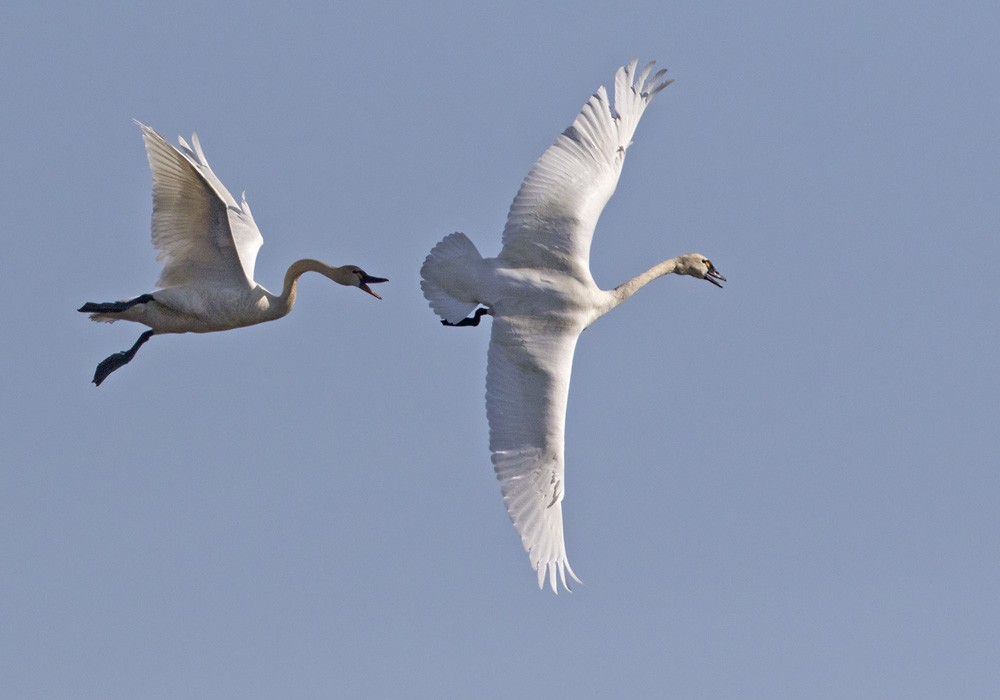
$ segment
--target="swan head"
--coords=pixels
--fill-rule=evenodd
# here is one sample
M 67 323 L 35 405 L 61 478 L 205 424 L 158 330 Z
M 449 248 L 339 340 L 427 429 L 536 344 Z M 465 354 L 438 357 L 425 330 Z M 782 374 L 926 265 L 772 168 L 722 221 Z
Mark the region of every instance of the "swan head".
M 725 277 L 716 269 L 712 263 L 706 256 L 697 253 L 680 256 L 678 259 L 677 265 L 675 269 L 676 273 L 687 275 L 706 280 L 710 282 L 718 287 L 722 288 L 721 282 L 727 281 Z
M 364 270 L 357 266 L 353 265 L 348 265 L 341 268 L 341 270 L 346 272 L 345 281 L 337 280 L 349 286 L 355 286 L 359 288 L 363 291 L 381 300 L 381 296 L 369 287 L 370 284 L 383 283 L 389 281 L 385 278 L 375 277 L 367 274 Z

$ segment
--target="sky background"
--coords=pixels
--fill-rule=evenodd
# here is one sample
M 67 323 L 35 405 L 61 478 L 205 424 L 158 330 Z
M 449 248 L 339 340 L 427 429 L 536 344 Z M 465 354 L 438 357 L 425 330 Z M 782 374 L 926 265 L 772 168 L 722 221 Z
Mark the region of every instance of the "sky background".
M 7 249 L 0 266 L 6 320 L 0 351 L 0 677 L 11 698 L 414 697 L 996 697 L 1000 690 L 1000 433 L 997 361 L 1000 241 L 1000 10 L 994 2 L 723 3 L 643 1 L 628 3 L 12 3 L 0 12 L 0 206 Z M 724 291 L 687 277 L 658 280 L 584 333 L 577 348 L 567 419 L 565 524 L 569 559 L 584 583 L 567 595 L 540 591 L 503 506 L 488 454 L 484 382 L 489 329 L 443 329 L 419 292 L 419 264 L 444 234 L 464 230 L 486 256 L 498 253 L 506 211 L 524 175 L 593 91 L 630 58 L 655 59 L 677 80 L 647 110 L 592 245 L 593 277 L 608 289 L 663 259 L 691 251 L 706 254 L 730 280 Z M 98 389 L 89 383 L 98 361 L 134 343 L 142 326 L 92 324 L 76 307 L 151 292 L 159 272 L 149 240 L 150 174 L 135 117 L 171 139 L 197 131 L 214 170 L 234 194 L 245 190 L 265 239 L 255 277 L 274 291 L 292 260 L 311 256 L 390 278 L 380 301 L 309 274 L 288 319 L 227 333 L 156 337 Z

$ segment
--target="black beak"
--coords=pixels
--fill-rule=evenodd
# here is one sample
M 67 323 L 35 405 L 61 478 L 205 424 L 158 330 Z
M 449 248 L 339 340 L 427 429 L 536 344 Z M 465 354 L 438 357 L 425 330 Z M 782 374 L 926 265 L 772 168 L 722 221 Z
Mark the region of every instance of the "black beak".
M 361 276 L 359 286 L 362 290 L 381 300 L 382 297 L 371 289 L 368 284 L 383 283 L 388 281 L 388 279 L 375 277 L 366 274 Z
M 707 280 L 716 286 L 722 289 L 722 285 L 719 281 L 727 282 L 727 279 L 711 264 L 705 278 Z

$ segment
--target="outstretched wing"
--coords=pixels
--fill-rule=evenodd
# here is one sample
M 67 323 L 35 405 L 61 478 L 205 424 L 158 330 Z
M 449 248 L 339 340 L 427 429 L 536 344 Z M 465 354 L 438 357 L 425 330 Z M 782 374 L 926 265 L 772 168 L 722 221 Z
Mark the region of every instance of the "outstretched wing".
M 557 577 L 568 590 L 566 573 L 579 582 L 568 562 L 564 542 L 561 504 L 565 491 L 564 468 L 564 437 L 566 409 L 573 356 L 580 328 L 569 328 L 557 323 L 540 330 L 538 317 L 504 317 L 494 318 L 488 356 L 486 403 L 493 464 L 509 515 L 537 574 L 540 588 L 547 575 L 553 591 L 557 591 Z
M 196 136 L 192 137 L 194 150 L 181 138 L 182 151 L 174 147 L 152 128 L 137 122 L 142 130 L 153 181 L 152 241 L 164 266 L 157 284 L 162 287 L 181 286 L 252 287 L 256 255 L 263 241 L 245 199 L 239 205 L 208 165 Z
M 594 230 L 605 205 L 615 191 L 627 150 L 639 120 L 652 97 L 669 84 L 670 80 L 659 82 L 667 70 L 662 70 L 649 77 L 655 62 L 650 62 L 636 75 L 637 61 L 633 61 L 616 72 L 614 105 L 610 105 L 606 89 L 602 85 L 583 107 L 576 119 L 539 158 L 523 182 L 511 206 L 503 236 L 503 248 L 498 258 L 516 266 L 546 267 L 566 271 L 582 279 L 589 279 L 589 253 Z

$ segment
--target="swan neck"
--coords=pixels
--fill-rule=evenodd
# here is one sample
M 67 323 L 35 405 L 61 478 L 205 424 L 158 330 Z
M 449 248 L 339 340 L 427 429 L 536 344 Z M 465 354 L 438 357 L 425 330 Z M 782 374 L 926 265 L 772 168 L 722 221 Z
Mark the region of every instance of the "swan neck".
M 300 259 L 291 264 L 286 272 L 281 295 L 277 299 L 277 305 L 281 311 L 282 315 L 289 313 L 295 304 L 298 280 L 300 276 L 307 272 L 318 272 L 327 276 L 331 276 L 332 267 L 315 259 Z
M 642 273 L 615 288 L 611 293 L 614 301 L 614 307 L 627 300 L 640 289 L 653 280 L 676 271 L 678 262 L 678 258 L 672 258 L 659 263 Z

